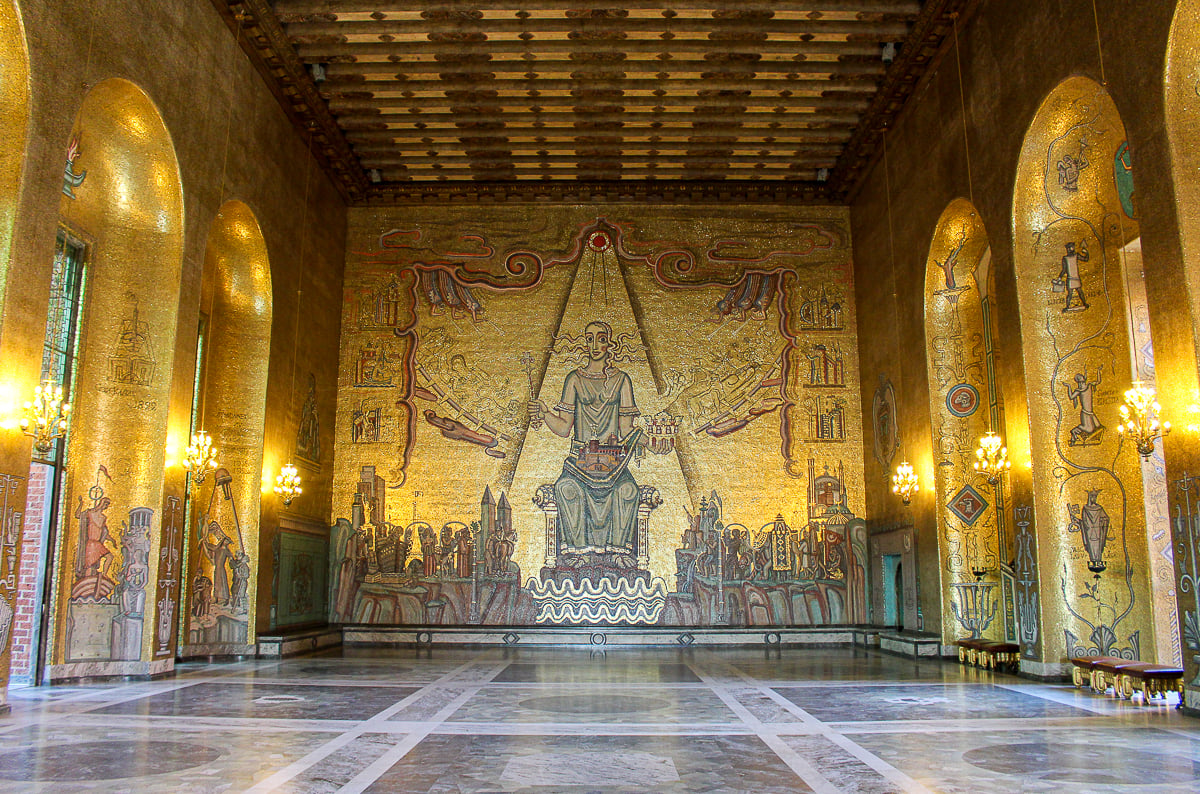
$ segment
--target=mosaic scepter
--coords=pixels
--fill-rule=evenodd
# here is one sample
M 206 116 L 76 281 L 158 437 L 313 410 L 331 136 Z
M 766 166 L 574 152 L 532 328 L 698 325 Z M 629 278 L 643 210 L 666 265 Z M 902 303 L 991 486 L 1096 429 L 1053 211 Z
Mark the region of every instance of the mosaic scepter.
M 521 356 L 521 362 L 524 366 L 528 381 L 530 397 L 530 403 L 537 399 L 534 378 L 534 361 L 531 353 L 527 351 Z M 541 417 L 531 413 L 530 420 L 530 427 L 535 430 L 541 429 L 542 421 Z

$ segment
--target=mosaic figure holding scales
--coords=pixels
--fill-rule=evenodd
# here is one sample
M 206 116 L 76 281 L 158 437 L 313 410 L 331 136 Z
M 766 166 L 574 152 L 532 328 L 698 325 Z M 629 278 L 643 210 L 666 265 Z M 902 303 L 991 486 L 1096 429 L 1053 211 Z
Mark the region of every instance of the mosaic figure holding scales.
M 661 455 L 673 449 L 672 445 L 649 444 L 643 430 L 634 424 L 640 413 L 635 401 L 631 376 L 613 365 L 615 361 L 632 360 L 633 352 L 625 335 L 614 338 L 610 325 L 595 320 L 587 325 L 581 338 L 567 340 L 585 357 L 585 364 L 567 373 L 560 401 L 552 410 L 535 398 L 528 403 L 532 429 L 546 425 L 555 435 L 571 439 L 570 456 L 564 461 L 562 473 L 552 487 L 559 517 L 559 551 L 579 565 L 598 563 L 612 568 L 629 569 L 636 567 L 635 530 L 641 489 L 628 468 L 630 461 L 640 459 L 648 448 Z

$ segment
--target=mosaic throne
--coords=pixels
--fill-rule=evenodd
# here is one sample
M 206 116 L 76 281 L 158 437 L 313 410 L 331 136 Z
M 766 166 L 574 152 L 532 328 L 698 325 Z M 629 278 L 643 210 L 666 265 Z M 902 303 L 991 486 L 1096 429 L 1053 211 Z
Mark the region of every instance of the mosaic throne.
M 650 513 L 663 503 L 662 497 L 657 488 L 641 485 L 637 510 L 634 546 L 637 567 L 632 570 L 621 570 L 600 566 L 571 567 L 563 565 L 560 557 L 566 553 L 559 534 L 558 509 L 554 494 L 554 484 L 540 484 L 533 498 L 534 504 L 542 510 L 545 516 L 545 553 L 541 579 L 559 581 L 569 580 L 578 584 L 579 580 L 603 578 L 615 575 L 619 578 L 642 579 L 649 583 L 649 561 L 648 528 Z

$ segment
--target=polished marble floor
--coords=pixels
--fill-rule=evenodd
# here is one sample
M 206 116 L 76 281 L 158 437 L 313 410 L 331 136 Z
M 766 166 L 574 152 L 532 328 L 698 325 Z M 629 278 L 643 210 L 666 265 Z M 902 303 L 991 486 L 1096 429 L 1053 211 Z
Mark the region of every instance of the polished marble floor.
M 0 718 L 0 792 L 134 791 L 139 792 L 829 792 L 1200 791 L 1200 722 L 1160 703 L 1144 706 L 934 660 L 911 660 L 854 648 L 739 650 L 483 648 L 479 649 L 345 650 L 292 660 L 182 666 L 172 678 L 151 682 L 12 690 L 12 714 Z

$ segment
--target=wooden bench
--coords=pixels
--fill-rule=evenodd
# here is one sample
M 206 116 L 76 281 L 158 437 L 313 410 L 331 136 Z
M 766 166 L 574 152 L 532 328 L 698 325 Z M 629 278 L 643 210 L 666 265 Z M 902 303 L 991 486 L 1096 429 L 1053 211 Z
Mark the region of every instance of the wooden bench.
M 983 644 L 976 652 L 977 658 L 981 659 L 980 666 L 995 670 L 1004 665 L 1015 671 L 1019 665 L 1020 646 L 1018 644 L 1000 641 L 991 641 Z
M 980 638 L 967 638 L 958 640 L 955 644 L 958 648 L 958 655 L 960 663 L 968 663 L 973 665 L 977 664 L 977 655 L 979 650 L 990 641 Z
M 1142 663 L 1136 661 L 1112 657 L 1106 657 L 1096 661 L 1092 667 L 1092 677 L 1091 688 L 1096 692 L 1105 693 L 1110 686 L 1114 688 L 1114 696 L 1120 697 L 1120 691 L 1118 687 L 1119 676 L 1124 668 Z
M 1081 688 L 1086 683 L 1093 691 L 1103 692 L 1107 687 L 1098 687 L 1095 672 L 1096 665 L 1103 663 L 1123 663 L 1129 661 L 1119 657 L 1103 656 L 1084 656 L 1082 657 L 1073 657 L 1069 660 L 1073 664 L 1072 678 L 1075 688 Z
M 1134 692 L 1140 692 L 1142 696 L 1142 703 L 1146 704 L 1151 697 L 1161 697 L 1165 700 L 1168 692 L 1175 691 L 1179 693 L 1179 701 L 1176 708 L 1183 708 L 1184 674 L 1183 668 L 1140 662 L 1120 667 L 1114 687 L 1115 691 L 1122 697 L 1132 700 Z
M 988 640 L 983 638 L 967 638 L 956 641 L 960 663 L 967 663 L 981 667 L 995 669 L 1001 665 L 1007 665 L 1015 669 L 1019 662 L 1020 648 L 1018 644 L 999 641 Z

